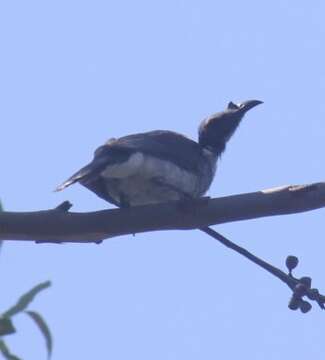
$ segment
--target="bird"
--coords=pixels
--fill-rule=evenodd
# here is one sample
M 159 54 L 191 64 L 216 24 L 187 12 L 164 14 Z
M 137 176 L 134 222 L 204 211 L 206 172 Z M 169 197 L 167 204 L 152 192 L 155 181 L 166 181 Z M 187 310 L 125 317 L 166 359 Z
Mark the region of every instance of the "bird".
M 258 100 L 249 100 L 239 103 L 229 102 L 225 110 L 211 115 L 201 122 L 198 129 L 198 141 L 193 140 L 179 133 L 167 130 L 158 130 L 134 134 L 118 138 L 112 138 L 95 150 L 93 160 L 70 177 L 54 190 L 60 191 L 75 183 L 79 183 L 93 192 L 99 197 L 116 206 L 121 208 L 188 199 L 194 199 L 203 196 L 208 190 L 214 178 L 218 160 L 226 149 L 226 145 L 238 127 L 245 114 L 250 110 L 263 102 Z

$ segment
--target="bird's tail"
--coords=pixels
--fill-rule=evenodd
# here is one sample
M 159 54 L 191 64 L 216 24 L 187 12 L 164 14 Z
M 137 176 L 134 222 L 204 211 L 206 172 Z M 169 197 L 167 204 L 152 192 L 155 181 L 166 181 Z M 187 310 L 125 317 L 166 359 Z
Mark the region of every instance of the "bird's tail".
M 56 187 L 54 191 L 56 192 L 60 191 L 73 184 L 77 182 L 86 182 L 98 174 L 98 172 L 96 171 L 98 167 L 93 163 L 95 162 L 91 162 L 91 163 L 87 165 L 74 174 L 61 184 L 57 187 Z

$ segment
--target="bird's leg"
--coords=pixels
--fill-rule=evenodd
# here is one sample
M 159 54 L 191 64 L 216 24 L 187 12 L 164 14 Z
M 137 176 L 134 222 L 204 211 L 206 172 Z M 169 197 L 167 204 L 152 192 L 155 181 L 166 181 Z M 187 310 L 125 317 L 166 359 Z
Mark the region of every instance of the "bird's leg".
M 158 177 L 154 178 L 152 178 L 151 181 L 165 189 L 175 192 L 178 195 L 179 199 L 179 205 L 181 209 L 188 213 L 190 213 L 193 208 L 193 204 L 197 199 L 193 197 L 189 194 L 174 186 L 170 184 L 165 183 L 163 179 Z
M 130 206 L 130 204 L 126 196 L 123 192 L 120 192 L 119 195 L 119 203 L 118 207 L 123 208 L 129 208 Z

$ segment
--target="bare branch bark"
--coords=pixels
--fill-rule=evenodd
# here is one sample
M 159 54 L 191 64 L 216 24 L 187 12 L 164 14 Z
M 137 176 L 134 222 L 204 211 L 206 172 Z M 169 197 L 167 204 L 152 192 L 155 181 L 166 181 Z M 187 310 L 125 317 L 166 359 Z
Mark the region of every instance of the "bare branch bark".
M 186 229 L 195 229 L 223 223 L 252 219 L 269 216 L 299 213 L 325 207 L 325 183 L 315 183 L 313 184 L 284 186 L 261 191 L 212 199 L 208 198 L 202 198 L 197 200 L 182 202 L 173 202 L 142 206 L 125 209 L 115 209 L 84 213 L 67 212 L 70 204 L 66 202 L 54 209 L 34 212 L 0 212 L 0 240 L 33 240 L 41 242 L 95 242 L 116 236 L 159 230 Z

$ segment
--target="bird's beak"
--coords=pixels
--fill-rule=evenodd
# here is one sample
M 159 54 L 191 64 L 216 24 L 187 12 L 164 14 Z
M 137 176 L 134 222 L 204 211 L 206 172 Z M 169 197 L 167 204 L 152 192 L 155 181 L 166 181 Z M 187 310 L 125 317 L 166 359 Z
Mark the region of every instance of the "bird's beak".
M 258 105 L 262 104 L 263 102 L 264 101 L 254 100 L 248 100 L 239 104 L 239 109 L 240 109 L 245 112 L 246 112 L 251 109 Z

